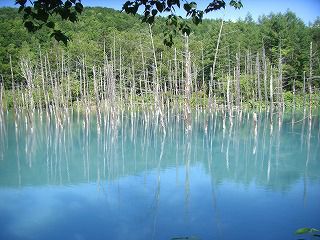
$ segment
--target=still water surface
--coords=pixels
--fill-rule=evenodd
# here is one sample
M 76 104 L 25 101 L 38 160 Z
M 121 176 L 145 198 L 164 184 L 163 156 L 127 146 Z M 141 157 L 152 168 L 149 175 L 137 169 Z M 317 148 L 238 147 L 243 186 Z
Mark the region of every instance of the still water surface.
M 271 127 L 269 121 L 262 115 L 255 126 L 251 115 L 243 114 L 242 119 L 235 118 L 232 125 L 220 116 L 200 114 L 194 117 L 192 131 L 186 134 L 181 117 L 171 116 L 167 119 L 165 132 L 150 115 L 122 113 L 115 122 L 107 118 L 99 129 L 93 116 L 87 126 L 82 118 L 75 115 L 63 127 L 57 127 L 54 122 L 35 116 L 32 125 L 25 124 L 25 117 L 15 121 L 12 114 L 6 115 L 1 124 L 0 157 L 0 239 L 116 239 L 167 239 L 192 236 L 196 239 L 247 239 L 297 239 L 293 232 L 301 227 L 320 227 L 320 159 L 319 118 L 314 118 L 311 124 L 307 121 L 300 121 L 292 125 L 290 116 L 286 116 Z

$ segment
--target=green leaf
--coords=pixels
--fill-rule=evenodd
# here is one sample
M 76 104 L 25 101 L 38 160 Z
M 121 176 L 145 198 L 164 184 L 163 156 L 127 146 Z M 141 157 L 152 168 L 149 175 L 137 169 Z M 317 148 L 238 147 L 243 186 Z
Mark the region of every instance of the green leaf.
M 30 6 L 29 7 L 25 7 L 24 10 L 25 13 L 29 15 L 31 14 L 32 10 Z
M 49 14 L 44 10 L 43 9 L 39 9 L 37 13 L 37 14 L 34 15 L 34 18 L 43 22 L 47 22 L 48 18 L 49 18 Z
M 197 8 L 197 4 L 195 2 L 191 2 L 190 5 L 190 6 L 192 9 L 196 9 Z
M 145 18 L 149 17 L 150 13 L 150 11 L 146 10 L 144 13 Z
M 192 20 L 195 25 L 199 25 L 202 21 L 202 19 L 198 16 L 196 15 L 192 17 Z
M 237 2 L 235 0 L 231 0 L 229 4 L 232 6 L 234 6 Z
M 231 0 L 230 2 L 230 6 L 232 6 L 237 9 L 240 9 L 242 6 L 243 8 L 243 6 L 240 0 L 235 1 L 237 0 Z
M 152 13 L 153 17 L 154 16 L 159 12 L 155 9 L 153 9 L 151 13 Z
M 202 11 L 198 11 L 198 15 L 202 22 L 202 20 L 204 12 Z
M 76 12 L 72 12 L 71 14 L 70 12 L 69 19 L 71 22 L 75 22 L 79 19 L 77 19 L 77 15 Z
M 59 12 L 60 15 L 63 20 L 67 20 L 69 18 L 70 14 L 70 9 L 66 8 L 62 8 Z
M 311 232 L 311 228 L 301 228 L 297 230 L 296 230 L 295 234 L 299 235 L 302 234 L 310 233 Z
M 170 49 L 173 45 L 173 42 L 172 35 L 170 35 L 169 38 L 165 38 L 163 42 L 165 46 L 170 47 Z
M 58 42 L 62 41 L 67 47 L 67 43 L 69 40 L 69 38 L 63 33 L 59 30 L 54 30 L 54 31 L 51 35 L 51 37 L 54 37 Z
M 42 8 L 42 6 L 40 2 L 39 1 L 35 1 L 33 5 L 33 8 L 36 10 L 38 10 Z
M 26 21 L 24 24 L 25 27 L 27 28 L 28 32 L 34 32 L 35 31 L 35 27 L 34 23 L 30 21 Z
M 27 1 L 28 0 L 16 0 L 15 4 L 25 5 Z
M 18 12 L 20 13 L 24 8 L 23 4 L 21 7 L 20 5 Z
M 213 11 L 218 10 L 222 8 L 225 8 L 225 1 L 223 0 L 215 0 L 211 2 L 204 11 L 206 12 L 204 13 L 207 13 Z M 231 3 L 233 1 L 235 0 L 232 0 L 230 3 L 231 6 Z
M 54 22 L 51 21 L 47 23 L 46 22 L 46 26 L 53 29 L 55 26 Z
M 164 10 L 164 6 L 163 3 L 162 3 L 158 1 L 156 3 L 156 7 L 159 12 L 162 12 Z
M 125 10 L 126 14 L 127 12 L 127 11 L 131 3 L 130 1 L 126 1 L 123 5 L 122 10 Z
M 176 3 L 179 8 L 180 8 L 180 0 L 176 0 Z
M 181 30 L 183 34 L 187 34 L 189 36 L 191 32 L 191 31 L 190 27 L 186 25 L 187 26 L 184 26 Z
M 155 17 L 153 16 L 149 17 L 147 20 L 147 24 L 148 22 L 151 26 L 154 22 Z
M 170 19 L 172 20 L 172 25 L 177 26 L 178 22 L 178 20 L 176 16 L 174 16 Z
M 186 12 L 188 12 L 192 9 L 191 8 L 190 4 L 186 3 L 185 5 L 184 3 L 184 8 Z
M 83 5 L 80 3 L 76 3 L 75 6 L 75 10 L 79 13 L 81 14 L 83 10 Z
M 132 7 L 132 12 L 134 16 L 137 12 L 139 8 L 139 6 L 140 5 L 136 4 Z
M 72 4 L 70 1 L 66 1 L 65 3 L 65 7 L 68 8 L 69 8 L 73 5 Z

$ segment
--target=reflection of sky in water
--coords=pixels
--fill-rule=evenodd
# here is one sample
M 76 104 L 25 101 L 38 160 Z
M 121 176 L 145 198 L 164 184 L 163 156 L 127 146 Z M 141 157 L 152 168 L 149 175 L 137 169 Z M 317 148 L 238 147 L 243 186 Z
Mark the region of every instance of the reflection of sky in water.
M 94 125 L 90 131 L 90 141 L 82 148 L 84 141 L 84 134 L 79 126 L 75 123 L 71 142 L 60 140 L 50 131 L 52 138 L 47 145 L 42 144 L 47 137 L 43 129 L 35 134 L 31 154 L 24 149 L 28 142 L 28 137 L 24 138 L 22 130 L 20 134 L 18 158 L 14 134 L 8 136 L 8 148 L 4 150 L 4 160 L 0 161 L 0 239 L 167 239 L 184 236 L 196 236 L 202 239 L 295 239 L 293 232 L 298 228 L 305 226 L 319 228 L 320 196 L 320 186 L 318 125 L 312 125 L 315 132 L 309 135 L 307 123 L 304 130 L 300 124 L 293 128 L 285 120 L 280 134 L 275 126 L 272 137 L 263 119 L 258 124 L 258 136 L 254 137 L 252 122 L 245 122 L 237 127 L 223 129 L 221 119 L 212 119 L 208 121 L 208 135 L 204 134 L 202 121 L 197 129 L 195 126 L 190 139 L 190 153 L 187 149 L 188 142 L 181 127 L 168 129 L 166 137 L 156 131 L 145 132 L 138 121 L 133 132 L 128 118 L 119 132 L 117 140 L 106 149 L 108 167 L 104 172 L 102 138 L 99 147 Z M 8 132 L 13 131 L 13 123 L 9 123 Z M 67 142 L 69 148 L 63 148 Z M 54 149 L 58 151 L 47 154 Z M 90 151 L 86 153 L 86 146 Z
M 98 190 L 97 184 L 81 184 L 73 186 L 59 186 L 25 187 L 21 189 L 4 189 L 0 190 L 1 234 L 0 239 L 151 239 L 153 235 L 157 239 L 170 239 L 175 236 L 198 236 L 204 239 L 254 239 L 258 236 L 262 239 L 290 239 L 295 228 L 301 227 L 301 223 L 311 227 L 319 224 L 319 219 L 316 213 L 320 213 L 320 204 L 314 199 L 320 199 L 319 183 L 309 185 L 307 198 L 303 202 L 303 182 L 297 183 L 290 191 L 286 193 L 267 191 L 253 183 L 247 186 L 237 184 L 233 182 L 227 182 L 212 188 L 210 178 L 200 167 L 192 167 L 190 173 L 190 194 L 187 200 L 183 183 L 176 183 L 176 173 L 174 169 L 163 171 L 160 176 L 160 195 L 157 203 L 156 195 L 158 182 L 156 174 L 151 173 L 147 177 L 147 181 L 144 185 L 144 176 L 124 177 Z

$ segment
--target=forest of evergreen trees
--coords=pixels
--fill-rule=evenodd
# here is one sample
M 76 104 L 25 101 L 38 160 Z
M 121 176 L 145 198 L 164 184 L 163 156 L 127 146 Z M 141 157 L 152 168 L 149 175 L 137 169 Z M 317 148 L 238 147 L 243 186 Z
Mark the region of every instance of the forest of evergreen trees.
M 86 8 L 77 23 L 63 22 L 56 21 L 56 28 L 62 28 L 71 39 L 67 46 L 57 42 L 50 37 L 49 29 L 43 29 L 33 34 L 27 33 L 22 23 L 21 17 L 15 8 L 0 8 L 0 79 L 6 91 L 15 88 L 22 89 L 31 84 L 28 80 L 32 74 L 32 87 L 42 84 L 53 86 L 55 81 L 63 85 L 63 79 L 68 78 L 69 93 L 65 93 L 71 102 L 84 96 L 84 89 L 88 88 L 88 94 L 95 91 L 94 77 L 105 77 L 106 64 L 110 64 L 115 82 L 115 90 L 127 95 L 133 92 L 137 95 L 142 95 L 142 91 L 155 91 L 154 65 L 159 83 L 159 90 L 163 92 L 176 89 L 177 94 L 183 87 L 186 71 L 186 46 L 184 36 L 176 37 L 174 47 L 168 48 L 163 44 L 165 19 L 159 18 L 152 28 L 151 39 L 148 25 L 141 22 L 140 17 L 128 15 L 111 9 L 94 7 L 96 8 Z M 193 27 L 193 32 L 188 39 L 188 51 L 190 55 L 190 69 L 192 81 L 192 91 L 204 95 L 224 96 L 228 92 L 234 102 L 249 100 L 264 102 L 274 97 L 281 101 L 291 97 L 292 93 L 318 93 L 320 83 L 320 19 L 307 25 L 292 12 L 262 16 L 255 22 L 249 14 L 245 19 L 234 22 L 221 20 L 204 20 L 202 24 Z M 46 84 L 40 79 L 46 67 Z M 48 73 L 53 76 L 54 81 L 48 79 Z M 101 79 L 101 93 L 105 89 Z M 270 83 L 275 87 L 270 93 Z M 82 83 L 88 81 L 87 86 Z

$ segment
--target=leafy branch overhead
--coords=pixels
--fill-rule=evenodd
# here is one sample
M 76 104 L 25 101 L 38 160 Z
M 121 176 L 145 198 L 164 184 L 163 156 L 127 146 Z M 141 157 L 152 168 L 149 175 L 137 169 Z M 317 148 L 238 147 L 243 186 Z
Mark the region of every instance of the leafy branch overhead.
M 81 14 L 83 10 L 83 5 L 81 4 L 81 0 L 64 0 L 66 1 L 58 0 L 39 0 L 31 1 L 31 7 L 27 0 L 16 0 L 16 4 L 20 6 L 18 11 L 23 13 L 23 17 L 24 25 L 29 32 L 36 32 L 44 26 L 52 30 L 51 37 L 53 37 L 58 41 L 62 41 L 66 45 L 69 38 L 60 30 L 56 30 L 54 21 L 50 18 L 55 15 L 60 16 L 62 20 L 67 20 L 75 23 L 78 19 L 78 14 Z
M 173 45 L 173 39 L 179 31 L 180 33 L 190 35 L 192 29 L 182 17 L 177 15 L 175 11 L 176 8 L 183 8 L 186 13 L 186 16 L 191 18 L 193 23 L 196 25 L 201 24 L 204 14 L 224 8 L 225 8 L 226 4 L 225 0 L 212 0 L 204 10 L 199 10 L 196 1 L 189 2 L 185 0 L 135 0 L 133 1 L 126 1 L 123 5 L 122 10 L 129 14 L 137 14 L 141 6 L 143 9 L 143 14 L 142 21 L 152 25 L 155 21 L 156 16 L 160 13 L 169 13 L 166 22 L 166 28 L 164 31 L 164 44 L 170 47 Z M 59 16 L 64 20 L 75 22 L 78 20 L 78 14 L 81 14 L 83 10 L 83 6 L 80 0 L 40 0 L 30 1 L 31 5 L 25 0 L 16 0 L 16 4 L 20 6 L 18 11 L 23 13 L 23 17 L 24 25 L 29 32 L 36 32 L 44 26 L 52 30 L 51 37 L 54 37 L 58 41 L 62 41 L 66 46 L 69 39 L 61 30 L 55 29 L 55 24 L 51 17 L 54 15 Z M 241 0 L 227 0 L 231 6 L 237 9 L 241 8 L 242 6 Z
M 175 9 L 177 8 L 181 8 L 181 2 L 184 2 L 183 7 L 187 17 L 191 17 L 193 23 L 196 25 L 201 24 L 204 14 L 221 9 L 226 7 L 226 2 L 223 0 L 214 0 L 209 3 L 207 7 L 203 10 L 199 10 L 196 2 L 192 1 L 192 2 L 176 0 L 135 0 L 133 1 L 127 1 L 123 6 L 122 10 L 129 14 L 135 15 L 138 11 L 141 6 L 143 9 L 143 16 L 142 21 L 150 24 L 154 23 L 156 15 L 160 13 L 169 13 L 166 21 L 167 29 L 165 29 L 165 33 L 164 44 L 170 47 L 173 45 L 173 37 L 179 32 L 185 34 L 190 35 L 191 31 L 190 27 L 187 23 L 181 16 L 177 16 Z M 229 0 L 229 5 L 239 10 L 243 6 L 240 0 Z

